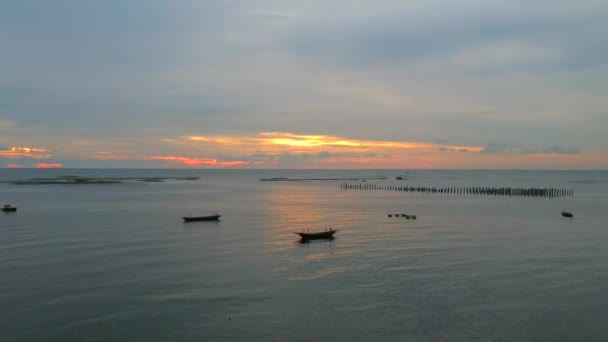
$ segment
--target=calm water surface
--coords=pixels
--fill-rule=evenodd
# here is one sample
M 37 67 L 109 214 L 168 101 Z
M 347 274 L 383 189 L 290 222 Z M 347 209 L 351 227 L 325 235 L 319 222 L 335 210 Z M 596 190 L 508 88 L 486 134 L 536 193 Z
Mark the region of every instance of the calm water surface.
M 373 341 L 568 340 L 605 341 L 608 336 L 608 228 L 605 222 L 608 205 L 608 173 L 600 171 L 579 172 L 563 171 L 280 171 L 195 170 L 4 170 L 0 170 L 0 181 L 60 175 L 135 177 L 201 176 L 198 180 L 170 180 L 160 183 L 127 182 L 117 185 L 13 185 L 0 182 L 0 200 L 20 207 L 17 213 L 0 213 L 0 332 L 2 341 Z M 499 197 L 339 190 L 339 181 L 290 182 L 259 182 L 260 177 L 351 177 L 382 175 L 389 178 L 367 183 L 424 186 L 526 186 L 574 188 L 574 197 L 554 198 Z M 340 230 L 333 241 L 299 244 L 293 232 L 303 229 L 323 230 L 327 225 Z M 217 209 L 223 215 L 220 222 L 181 223 L 184 214 L 208 214 Z M 419 219 L 388 218 L 386 213 L 413 213 Z M 574 211 L 573 220 L 559 216 L 563 209 Z M 407 180 L 396 182 L 395 176 L 408 176 Z

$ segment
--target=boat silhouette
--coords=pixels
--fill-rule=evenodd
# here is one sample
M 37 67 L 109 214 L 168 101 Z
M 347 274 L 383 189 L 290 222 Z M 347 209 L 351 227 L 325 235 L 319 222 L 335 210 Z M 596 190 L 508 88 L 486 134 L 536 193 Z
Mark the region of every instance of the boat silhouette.
M 338 230 L 331 229 L 326 231 L 309 233 L 307 232 L 297 232 L 293 233 L 296 234 L 300 236 L 302 241 L 316 240 L 321 239 L 333 239 L 333 236 Z
M 220 214 L 214 213 L 212 214 L 214 215 L 204 216 L 186 216 L 182 217 L 185 223 L 186 222 L 205 221 L 218 221 L 221 216 Z
M 11 205 L 7 204 L 1 209 L 1 210 L 5 212 L 13 212 L 17 211 L 17 207 L 12 207 Z

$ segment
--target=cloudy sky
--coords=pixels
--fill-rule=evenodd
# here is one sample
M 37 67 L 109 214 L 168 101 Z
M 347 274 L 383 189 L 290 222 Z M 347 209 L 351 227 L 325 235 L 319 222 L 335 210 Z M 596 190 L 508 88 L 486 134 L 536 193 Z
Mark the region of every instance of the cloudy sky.
M 385 0 L 240 0 L 7 0 L 0 3 L 0 167 L 342 168 L 559 169 L 608 169 L 608 2 L 603 1 Z

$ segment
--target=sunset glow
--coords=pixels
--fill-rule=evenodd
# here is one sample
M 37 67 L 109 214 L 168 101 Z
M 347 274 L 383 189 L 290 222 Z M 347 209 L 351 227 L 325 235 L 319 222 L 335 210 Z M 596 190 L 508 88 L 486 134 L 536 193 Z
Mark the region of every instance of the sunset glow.
M 4 150 L 0 150 L 0 157 L 9 158 L 27 158 L 40 159 L 51 158 L 53 155 L 46 153 L 48 150 L 40 148 L 24 147 L 13 147 Z
M 62 168 L 62 164 L 58 163 L 37 163 L 36 166 L 38 168 Z
M 580 165 L 590 164 L 605 157 L 605 153 L 599 151 L 583 154 L 575 150 L 567 150 L 556 147 L 544 149 L 522 146 L 493 145 L 485 146 L 454 144 L 439 142 L 358 139 L 354 137 L 320 134 L 301 134 L 289 132 L 262 132 L 248 135 L 214 135 L 210 134 L 188 135 L 161 138 L 153 146 L 152 153 L 136 153 L 140 145 L 138 140 L 113 141 L 105 145 L 80 144 L 78 149 L 69 150 L 72 157 L 105 162 L 141 162 L 154 167 L 225 168 L 296 168 L 319 169 L 360 168 L 414 169 L 419 168 L 447 168 L 451 169 L 472 168 L 517 168 L 550 166 L 556 168 L 575 168 Z M 43 148 L 25 147 L 11 147 L 0 151 L 0 156 L 9 159 L 55 159 L 54 163 L 37 163 L 36 168 L 63 168 L 64 162 Z M 34 166 L 20 160 L 9 164 L 28 168 Z M 64 146 L 55 146 L 53 151 L 61 151 Z
M 224 167 L 253 167 L 266 168 L 285 167 L 283 160 L 289 159 L 297 163 L 297 168 L 363 168 L 386 167 L 392 168 L 415 167 L 436 167 L 441 164 L 442 157 L 450 153 L 478 153 L 484 149 L 479 146 L 469 146 L 438 144 L 423 142 L 362 140 L 330 135 L 308 134 L 298 134 L 286 132 L 263 132 L 256 135 L 246 136 L 195 136 L 177 137 L 165 140 L 169 144 L 178 144 L 182 150 L 196 150 L 199 145 L 205 149 L 200 153 L 206 157 L 189 157 L 155 156 L 147 159 L 168 161 L 193 167 L 201 166 Z M 209 150 L 219 154 L 231 156 L 232 161 L 223 161 L 206 154 L 205 150 Z
M 186 165 L 192 167 L 202 166 L 221 167 L 228 167 L 244 165 L 248 165 L 250 162 L 240 161 L 219 161 L 215 159 L 205 159 L 191 158 L 175 156 L 152 156 L 147 159 L 156 160 L 170 162 L 174 162 L 180 164 Z

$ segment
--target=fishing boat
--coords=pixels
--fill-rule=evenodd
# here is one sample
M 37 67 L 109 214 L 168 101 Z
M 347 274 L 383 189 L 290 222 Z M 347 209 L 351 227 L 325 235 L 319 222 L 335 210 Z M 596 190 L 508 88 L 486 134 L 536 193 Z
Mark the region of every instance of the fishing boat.
M 184 216 L 183 218 L 184 222 L 206 221 L 219 221 L 219 219 L 221 215 L 216 213 L 213 213 L 213 215 L 205 216 Z
M 561 214 L 562 216 L 572 218 L 573 216 L 574 215 L 570 212 L 566 211 L 562 211 Z
M 330 230 L 319 232 L 308 233 L 306 232 L 297 232 L 293 233 L 296 234 L 300 236 L 302 241 L 314 240 L 321 239 L 332 239 L 334 234 L 339 230 L 332 230 L 330 227 Z
M 7 204 L 2 208 L 2 211 L 7 212 L 13 212 L 17 211 L 17 207 L 12 207 L 11 205 Z

